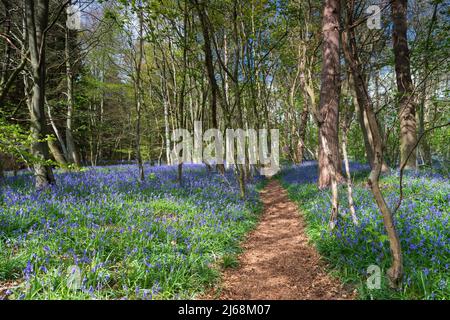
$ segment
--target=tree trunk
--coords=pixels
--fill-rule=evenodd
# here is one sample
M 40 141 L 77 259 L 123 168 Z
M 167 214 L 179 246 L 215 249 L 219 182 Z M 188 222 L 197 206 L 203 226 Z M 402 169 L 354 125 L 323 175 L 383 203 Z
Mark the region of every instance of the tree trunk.
M 46 162 L 49 158 L 49 152 L 47 142 L 43 141 L 46 135 L 45 102 L 45 81 L 46 77 L 45 58 L 45 35 L 44 31 L 47 27 L 49 2 L 48 0 L 40 0 L 36 1 L 30 0 L 25 0 L 26 20 L 26 27 L 31 61 L 33 84 L 30 112 L 31 110 L 31 134 L 34 141 L 32 147 L 32 152 L 37 160 L 34 166 L 34 173 L 36 178 L 35 185 L 37 190 L 45 189 L 55 182 L 52 169 Z
M 236 107 L 238 112 L 238 124 L 240 129 L 243 129 L 243 119 L 240 90 L 239 79 L 240 52 L 239 48 L 240 44 L 239 38 L 238 15 L 237 6 L 238 8 L 238 0 L 234 0 L 233 21 L 233 29 L 235 44 L 235 55 L 234 76 L 235 102 Z M 239 182 L 240 192 L 241 198 L 244 198 L 246 193 L 246 187 L 244 165 L 238 163 L 237 167 L 239 171 Z
M 214 67 L 212 45 L 211 37 L 204 5 L 195 0 L 196 8 L 200 19 L 204 41 L 204 45 L 203 48 L 205 56 L 205 65 L 209 81 L 211 88 L 211 93 L 210 106 L 211 112 L 212 126 L 214 129 L 218 129 L 217 111 L 217 107 L 218 97 L 220 93 L 218 84 L 215 76 Z M 225 169 L 223 164 L 217 164 L 216 167 L 220 172 L 224 173 Z
M 342 149 L 346 174 L 347 190 L 348 198 L 348 202 L 351 216 L 354 224 L 358 226 L 358 221 L 354 204 L 352 188 L 352 183 L 349 162 L 347 152 L 347 146 L 348 130 L 350 125 L 347 126 L 349 127 L 346 126 L 343 131 L 342 140 Z
M 356 65 L 355 66 L 358 75 L 353 72 L 349 75 L 353 84 L 353 86 L 357 102 L 356 101 L 355 107 L 358 113 L 358 118 L 362 132 L 365 145 L 366 154 L 368 162 L 373 169 L 374 163 L 374 139 L 370 127 L 365 105 L 373 110 L 373 106 L 371 102 L 367 101 L 367 88 L 364 81 L 365 77 L 359 73 L 362 72 L 359 61 L 355 61 Z M 348 64 L 350 64 L 351 56 L 353 53 L 348 50 L 357 50 L 356 43 L 352 43 L 354 49 L 349 49 L 346 43 L 343 47 L 345 58 Z M 348 39 L 347 32 L 342 32 L 342 42 L 350 41 L 354 41 L 354 38 Z M 382 161 L 382 172 L 388 172 L 389 168 L 383 158 Z
M 166 156 L 166 163 L 167 165 L 171 165 L 171 161 L 170 154 L 171 153 L 170 146 L 170 132 L 169 111 L 169 104 L 167 98 L 168 93 L 166 87 L 163 82 L 167 80 L 165 80 L 161 79 L 161 86 L 163 93 L 164 118 L 165 134 L 164 139 L 165 143 L 164 144 Z
M 74 106 L 73 97 L 73 73 L 71 61 L 70 50 L 70 30 L 66 26 L 65 39 L 65 59 L 66 69 L 67 91 L 67 106 L 66 129 L 66 144 L 68 160 L 69 163 L 75 164 L 76 167 L 81 167 L 81 163 L 80 159 L 74 139 L 73 134 L 73 127 L 72 129 L 73 119 Z
M 395 227 L 392 213 L 386 203 L 379 186 L 379 179 L 382 168 L 383 160 L 383 145 L 379 127 L 367 89 L 365 82 L 360 69 L 358 54 L 356 47 L 356 41 L 354 32 L 354 28 L 348 27 L 353 25 L 353 17 L 354 1 L 347 2 L 347 10 L 348 14 L 346 23 L 347 29 L 343 37 L 344 52 L 354 78 L 355 91 L 361 93 L 356 96 L 364 99 L 358 102 L 361 109 L 363 107 L 366 113 L 368 122 L 368 129 L 371 133 L 373 138 L 374 154 L 372 170 L 369 176 L 368 183 L 371 189 L 378 207 L 382 213 L 385 228 L 389 239 L 392 258 L 392 265 L 388 272 L 389 279 L 392 287 L 397 287 L 401 279 L 403 272 L 403 266 L 401 248 L 399 237 Z
M 141 113 L 143 102 L 143 95 L 141 73 L 144 55 L 144 49 L 143 26 L 143 9 L 139 6 L 138 10 L 139 30 L 139 45 L 137 61 L 135 59 L 135 69 L 136 73 L 135 78 L 135 87 L 136 109 L 136 113 L 137 117 L 136 122 L 136 155 L 138 167 L 139 175 L 139 180 L 144 182 L 145 178 L 144 168 L 143 164 L 141 150 Z
M 11 88 L 13 87 L 17 78 L 25 67 L 27 62 L 27 55 L 24 49 L 22 58 L 19 64 L 14 67 L 11 62 L 15 60 L 12 56 L 13 54 L 13 41 L 7 40 L 4 44 L 4 51 L 3 58 L 0 65 L 0 107 L 3 105 Z M 2 1 L 4 8 L 4 18 L 2 21 L 3 30 L 2 35 L 6 39 L 12 38 L 13 15 L 17 8 L 13 6 L 13 1 Z M 3 50 L 3 42 L 2 44 L 2 52 Z
M 332 231 L 334 229 L 337 223 L 338 215 L 339 211 L 339 205 L 338 188 L 336 172 L 335 168 L 332 163 L 332 158 L 333 156 L 331 150 L 329 149 L 329 145 L 324 134 L 320 137 L 321 141 L 323 148 L 324 155 L 328 158 L 328 166 L 327 170 L 329 171 L 331 182 L 331 189 L 332 193 L 331 208 L 332 208 L 330 216 L 329 227 Z
M 180 94 L 179 103 L 179 107 L 178 124 L 180 128 L 186 128 L 186 123 L 184 114 L 185 112 L 185 102 L 186 86 L 187 66 L 188 60 L 187 62 L 188 39 L 188 12 L 187 1 L 185 1 L 184 8 L 183 31 L 184 29 L 183 42 L 183 61 L 182 80 Z M 183 181 L 183 162 L 178 164 L 178 173 L 177 178 L 180 185 L 182 185 Z M 185 155 L 184 153 L 189 151 L 183 148 L 182 153 L 183 151 L 183 159 Z
M 427 35 L 425 47 L 424 68 L 424 77 L 422 82 L 422 86 L 421 99 L 419 107 L 419 137 L 423 135 L 425 131 L 425 117 L 427 106 L 427 88 L 429 73 L 429 53 L 431 41 L 431 36 L 433 29 L 435 23 L 437 19 L 437 14 L 438 2 L 436 2 L 433 9 L 433 13 Z M 431 148 L 425 135 L 420 142 L 420 149 L 425 165 L 431 167 L 432 165 Z
M 339 49 L 339 32 L 340 4 L 340 0 L 325 0 L 323 15 L 322 29 L 323 35 L 323 55 L 320 96 L 319 125 L 319 178 L 318 182 L 319 188 L 323 188 L 327 187 L 331 184 L 332 174 L 329 166 L 333 166 L 338 180 L 342 180 L 341 169 L 341 162 L 339 152 L 339 139 L 338 135 L 339 121 L 340 70 Z M 327 142 L 331 157 L 327 157 L 323 143 L 325 141 Z
M 407 10 L 407 0 L 393 0 L 391 4 L 393 24 L 393 47 L 395 62 L 395 66 L 397 85 L 399 97 L 400 138 L 400 168 L 406 162 L 405 169 L 416 169 L 416 156 L 415 152 L 411 152 L 416 144 L 416 131 L 415 104 L 413 92 L 413 86 L 410 69 L 410 55 L 407 40 L 407 22 L 406 18 Z
M 303 110 L 301 116 L 301 121 L 299 131 L 299 139 L 297 149 L 297 158 L 300 164 L 301 163 L 303 162 L 305 145 L 306 134 L 308 119 L 309 113 L 307 101 L 307 97 L 305 95 L 304 100 L 304 105 Z
M 51 108 L 47 101 L 45 103 L 47 106 L 47 111 L 51 126 L 61 147 L 64 158 L 66 159 L 68 158 L 67 149 L 64 142 L 63 138 L 54 120 L 52 115 Z M 66 163 L 68 162 L 66 161 L 65 161 Z
M 48 141 L 48 145 L 49 149 L 55 160 L 58 164 L 62 166 L 66 166 L 67 164 L 66 160 L 58 145 L 58 144 L 54 139 L 53 141 L 52 139 Z
M 372 169 L 374 161 L 373 139 L 370 131 L 368 128 L 368 121 L 364 106 L 360 106 L 358 101 L 362 100 L 359 98 L 355 97 L 357 101 L 355 104 L 355 107 L 357 114 L 358 119 L 363 137 L 365 147 L 366 159 Z
M 3 159 L 1 158 L 1 154 L 0 157 L 0 185 L 4 179 L 5 175 L 4 174 Z

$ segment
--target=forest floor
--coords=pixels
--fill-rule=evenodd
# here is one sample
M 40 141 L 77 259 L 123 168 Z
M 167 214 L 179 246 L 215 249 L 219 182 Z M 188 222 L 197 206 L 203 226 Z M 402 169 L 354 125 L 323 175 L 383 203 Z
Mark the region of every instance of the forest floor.
M 325 264 L 314 247 L 309 244 L 309 240 L 305 232 L 305 222 L 296 204 L 289 200 L 287 193 L 277 180 L 271 180 L 260 193 L 264 208 L 259 225 L 249 235 L 242 245 L 243 252 L 239 257 L 239 266 L 235 268 L 229 268 L 224 271 L 221 286 L 205 298 L 230 300 L 239 299 L 295 300 L 308 299 L 355 299 L 355 294 L 351 288 L 343 286 L 338 279 L 332 277 L 327 273 Z

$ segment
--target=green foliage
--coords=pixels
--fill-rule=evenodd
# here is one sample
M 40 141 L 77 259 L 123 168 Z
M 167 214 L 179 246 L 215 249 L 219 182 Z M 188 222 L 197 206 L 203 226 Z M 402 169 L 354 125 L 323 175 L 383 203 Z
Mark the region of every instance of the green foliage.
M 34 157 L 30 150 L 32 145 L 34 141 L 30 133 L 22 129 L 22 127 L 16 124 L 11 124 L 8 122 L 0 115 L 0 153 L 1 153 L 15 157 L 17 161 L 22 162 L 28 165 L 32 165 L 33 163 L 42 162 L 42 160 Z M 50 138 L 48 137 L 44 141 Z
M 57 165 L 54 161 L 34 156 L 31 150 L 33 144 L 38 142 L 45 143 L 54 139 L 53 137 L 48 135 L 44 138 L 40 140 L 35 140 L 28 131 L 26 131 L 20 126 L 16 124 L 11 124 L 0 116 L 0 128 L 3 128 L 0 132 L 0 153 L 12 156 L 19 162 L 25 163 L 28 167 L 38 163 L 51 166 L 53 165 Z
M 239 262 L 236 255 L 227 254 L 222 257 L 222 263 L 221 263 L 223 268 L 236 268 L 239 266 Z
M 448 220 L 450 216 L 449 191 L 448 180 L 429 174 L 406 176 L 404 183 L 404 198 L 403 203 L 396 215 L 396 226 L 399 233 L 402 247 L 404 264 L 404 276 L 401 289 L 397 291 L 390 289 L 386 271 L 390 266 L 391 262 L 388 237 L 385 232 L 381 216 L 366 185 L 367 173 L 355 176 L 354 198 L 357 215 L 360 222 L 358 226 L 353 225 L 347 209 L 347 194 L 345 188 L 339 189 L 341 208 L 337 230 L 330 232 L 328 228 L 329 213 L 331 212 L 328 190 L 318 190 L 316 184 L 310 183 L 300 184 L 281 182 L 288 189 L 289 197 L 298 204 L 307 221 L 307 233 L 312 242 L 334 271 L 344 283 L 349 283 L 357 287 L 359 299 L 450 299 L 450 280 L 448 276 L 450 244 L 449 240 Z M 393 207 L 399 197 L 398 174 L 385 175 L 381 180 L 381 187 L 389 205 Z M 371 265 L 378 265 L 382 270 L 381 289 L 367 289 L 367 268 Z
M 149 180 L 142 184 L 135 184 L 135 166 L 118 166 L 79 172 L 57 173 L 58 184 L 52 192 L 39 193 L 37 197 L 27 200 L 34 193 L 29 177 L 20 176 L 8 181 L 7 185 L 17 196 L 9 206 L 0 201 L 0 275 L 0 283 L 18 282 L 11 289 L 8 299 L 162 299 L 193 298 L 220 279 L 220 267 L 236 267 L 236 254 L 240 252 L 239 242 L 248 231 L 255 226 L 262 207 L 255 192 L 249 200 L 240 200 L 237 185 L 232 189 L 219 178 L 213 180 L 203 169 L 198 171 L 186 169 L 185 176 L 192 183 L 202 182 L 202 188 L 192 187 L 178 188 L 171 178 L 177 172 L 164 169 L 146 174 Z M 81 289 L 73 289 L 68 286 L 68 268 L 78 265 L 83 276 Z M 6 294 L 0 286 L 0 298 Z M 228 199 L 218 203 L 217 198 Z
M 13 155 L 19 158 L 24 159 L 30 158 L 31 156 L 28 151 L 32 143 L 31 137 L 29 133 L 24 131 L 19 125 L 8 123 L 0 114 L 0 126 L 2 130 L 0 132 L 0 152 L 3 153 Z

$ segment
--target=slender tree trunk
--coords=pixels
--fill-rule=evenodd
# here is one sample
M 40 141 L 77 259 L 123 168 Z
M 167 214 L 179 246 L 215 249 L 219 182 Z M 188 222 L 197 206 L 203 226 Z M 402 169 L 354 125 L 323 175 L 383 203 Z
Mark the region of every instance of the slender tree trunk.
M 77 168 L 81 167 L 81 163 L 80 159 L 74 139 L 73 134 L 73 114 L 74 110 L 73 89 L 73 71 L 70 52 L 71 48 L 70 43 L 70 30 L 66 26 L 65 39 L 65 59 L 66 69 L 67 91 L 67 105 L 66 128 L 66 141 L 68 161 L 69 163 L 73 163 Z
M 370 174 L 368 181 L 377 204 L 382 214 L 385 228 L 390 242 L 390 246 L 392 257 L 392 264 L 388 271 L 388 276 L 392 287 L 398 287 L 400 283 L 403 273 L 403 262 L 400 241 L 394 222 L 393 216 L 391 211 L 387 205 L 379 187 L 379 178 L 382 167 L 382 143 L 381 136 L 379 133 L 375 115 L 371 110 L 367 110 L 371 128 L 374 134 L 375 150 L 374 165 Z
M 352 71 L 349 76 L 353 85 L 353 90 L 357 100 L 355 106 L 358 114 L 358 118 L 362 132 L 365 145 L 366 154 L 368 162 L 372 168 L 374 165 L 374 140 L 373 135 L 370 129 L 369 122 L 365 106 L 368 104 L 368 107 L 373 109 L 373 105 L 367 101 L 366 94 L 368 89 L 367 88 L 364 81 L 365 77 L 362 75 L 357 75 Z M 348 64 L 350 64 L 351 55 L 352 53 L 348 51 L 348 47 L 344 45 L 344 52 L 345 58 Z M 382 172 L 388 172 L 389 168 L 383 158 L 382 161 Z M 348 41 L 348 36 L 346 31 L 342 33 L 343 42 Z M 355 67 L 358 72 L 362 72 L 359 61 L 355 62 L 359 65 Z M 352 50 L 357 50 L 356 47 Z M 351 38 L 350 41 L 354 41 Z M 353 44 L 356 46 L 356 43 Z
M 373 139 L 369 129 L 368 131 L 368 121 L 364 106 L 360 106 L 358 102 L 355 103 L 355 108 L 357 112 L 360 125 L 363 137 L 365 148 L 366 158 L 371 167 L 373 167 L 374 160 Z M 356 99 L 359 100 L 361 99 Z
M 137 118 L 136 121 L 136 156 L 138 165 L 139 175 L 139 180 L 144 182 L 145 178 L 144 168 L 143 164 L 141 150 L 141 113 L 143 101 L 143 95 L 141 73 L 144 55 L 144 44 L 143 31 L 144 25 L 142 7 L 139 7 L 138 17 L 139 23 L 139 45 L 137 61 L 135 61 L 136 72 L 135 87 L 136 109 Z
M 348 127 L 345 127 L 343 131 L 342 140 L 342 149 L 343 155 L 346 174 L 347 190 L 348 198 L 348 202 L 351 216 L 354 224 L 357 225 L 358 221 L 354 204 L 352 188 L 352 183 L 349 162 L 347 152 Z
M 67 159 L 68 157 L 67 150 L 62 136 L 54 120 L 52 115 L 51 108 L 47 101 L 46 101 L 48 117 L 49 117 L 50 123 L 58 141 L 61 147 L 64 158 Z M 65 161 L 66 163 L 68 162 L 66 161 Z
M 160 152 L 158 158 L 158 166 L 161 166 L 162 162 L 163 153 L 164 149 L 165 140 L 163 136 L 161 134 L 161 145 Z
M 2 155 L 0 155 L 0 185 L 4 179 L 5 175 L 4 174 L 4 169 Z
M 305 95 L 304 99 L 304 103 L 303 110 L 301 115 L 301 119 L 299 131 L 299 139 L 297 149 L 298 155 L 297 153 L 297 158 L 300 164 L 301 163 L 303 162 L 305 145 L 306 133 L 308 121 L 309 114 L 307 98 Z
M 330 170 L 331 166 L 333 167 L 338 180 L 342 180 L 341 169 L 341 162 L 339 152 L 339 139 L 338 135 L 339 121 L 340 70 L 339 47 L 339 32 L 340 4 L 340 0 L 325 0 L 322 29 L 323 35 L 323 55 L 320 97 L 319 142 L 319 178 L 318 182 L 319 188 L 325 188 L 331 184 L 332 174 Z M 327 142 L 331 157 L 327 156 L 324 150 L 325 146 L 323 144 L 324 140 Z
M 223 83 L 224 91 L 224 98 L 226 105 L 229 105 L 229 86 L 228 73 L 226 72 L 224 72 L 224 79 Z M 224 33 L 223 40 L 224 53 L 223 60 L 225 67 L 229 66 L 228 65 L 228 44 L 227 37 L 226 33 Z
M 413 92 L 413 86 L 410 68 L 410 54 L 407 41 L 407 0 L 393 0 L 391 5 L 393 24 L 393 46 L 397 84 L 399 96 L 400 139 L 400 168 L 406 162 L 405 169 L 416 169 L 416 153 L 412 151 L 416 143 L 417 138 L 416 133 L 416 127 L 415 104 Z M 410 156 L 407 160 L 408 154 Z
M 57 163 L 64 167 L 67 165 L 67 151 L 63 140 L 54 120 L 52 116 L 51 109 L 50 105 L 48 103 L 46 98 L 45 100 L 45 104 L 47 107 L 47 111 L 50 122 L 55 135 L 57 139 L 56 141 L 52 139 L 48 141 L 48 145 L 50 152 L 53 156 Z
M 98 161 L 103 158 L 103 137 L 101 131 L 104 127 L 105 111 L 105 92 L 103 88 L 101 88 L 100 93 L 100 102 L 99 104 L 100 108 L 99 113 L 99 117 L 97 133 L 97 138 L 95 156 L 95 165 L 97 165 Z M 105 79 L 105 71 L 106 73 L 105 60 L 106 59 L 103 55 L 102 57 L 100 75 L 101 82 L 104 83 Z M 96 106 L 96 113 L 98 112 Z
M 189 38 L 188 29 L 188 10 L 187 1 L 185 1 L 184 6 L 184 11 L 183 28 L 184 32 L 183 39 L 183 63 L 181 88 L 180 92 L 179 105 L 179 110 L 178 123 L 181 128 L 186 128 L 185 114 L 185 103 L 187 72 L 188 63 L 187 59 L 188 45 L 188 36 Z M 178 176 L 177 178 L 180 185 L 182 184 L 183 178 L 182 174 L 183 172 L 183 162 L 178 163 Z M 184 157 L 184 153 L 188 151 L 183 149 L 182 151 Z
M 301 117 L 300 134 L 300 139 L 299 143 L 302 143 L 299 147 L 299 158 L 302 162 L 304 157 L 304 152 L 306 148 L 306 136 L 308 125 L 308 119 L 311 112 L 313 115 L 316 108 L 314 96 L 313 88 L 308 86 L 307 72 L 306 68 L 307 58 L 306 45 L 301 46 L 303 47 L 299 47 L 299 54 L 300 52 L 299 63 L 300 75 L 299 77 L 300 81 L 300 85 L 302 88 L 303 99 L 304 105 Z
M 298 75 L 300 71 L 299 67 L 297 70 L 297 74 L 294 78 L 293 82 L 290 86 L 288 93 L 288 109 L 286 113 L 287 124 L 288 130 L 287 129 L 288 135 L 288 146 L 290 150 L 291 157 L 294 163 L 298 164 L 301 163 L 301 159 L 298 158 L 299 154 L 299 148 L 298 147 L 300 142 L 299 138 L 296 146 L 295 139 L 298 134 L 296 131 L 297 129 L 297 120 L 295 106 L 295 96 L 297 85 L 297 81 Z M 257 114 L 256 108 L 255 106 L 255 114 Z
M 96 126 L 96 120 L 95 109 L 93 106 L 93 102 L 89 100 L 89 116 L 88 129 L 90 134 L 89 141 L 89 149 L 91 166 L 94 166 L 94 161 L 96 146 L 95 147 L 96 135 L 94 129 Z
M 165 143 L 166 163 L 167 165 L 171 165 L 171 161 L 170 154 L 171 153 L 170 146 L 170 132 L 169 111 L 169 104 L 167 100 L 167 94 L 168 94 L 163 83 L 165 80 L 161 79 L 161 86 L 163 93 L 163 98 L 164 116 L 164 120 L 165 134 L 164 139 Z
M 164 111 L 165 131 L 165 139 L 166 159 L 166 164 L 171 165 L 170 150 L 170 132 L 169 117 L 168 104 L 166 100 L 164 100 Z
M 385 228 L 389 239 L 392 258 L 392 267 L 387 271 L 392 287 L 397 287 L 401 280 L 403 272 L 403 264 L 401 248 L 399 237 L 394 222 L 393 216 L 391 211 L 387 205 L 379 186 L 379 179 L 382 168 L 383 160 L 383 146 L 381 134 L 379 128 L 365 81 L 360 70 L 358 54 L 356 47 L 356 42 L 354 29 L 349 27 L 353 24 L 353 18 L 354 0 L 350 0 L 347 4 L 348 8 L 347 25 L 347 29 L 344 35 L 348 35 L 349 39 L 345 36 L 343 37 L 344 51 L 348 60 L 355 81 L 354 84 L 357 97 L 364 98 L 364 100 L 358 102 L 360 107 L 364 107 L 368 121 L 368 129 L 372 134 L 374 146 L 374 154 L 372 170 L 369 176 L 368 183 L 371 189 L 378 207 L 382 213 Z M 361 90 L 361 94 L 357 93 Z
M 240 44 L 239 37 L 238 14 L 238 0 L 234 0 L 233 21 L 233 29 L 235 41 L 235 63 L 234 67 L 235 91 L 235 97 L 236 101 L 235 103 L 238 113 L 238 122 L 239 128 L 243 129 L 243 117 L 242 110 L 240 89 L 239 80 L 240 51 L 239 48 Z M 244 165 L 241 164 L 237 166 L 239 173 L 239 180 L 240 194 L 243 199 L 246 193 L 245 172 Z
M 433 13 L 427 35 L 425 47 L 424 68 L 424 78 L 422 82 L 421 99 L 419 107 L 419 137 L 423 135 L 425 130 L 425 118 L 427 103 L 427 88 L 429 73 L 429 61 L 430 57 L 429 53 L 431 41 L 431 36 L 433 29 L 435 23 L 437 19 L 437 14 L 438 2 L 436 2 L 433 9 Z M 432 166 L 431 150 L 430 146 L 426 137 L 423 137 L 420 142 L 420 150 L 422 154 L 424 160 L 424 164 L 430 167 Z
M 58 143 L 54 140 L 49 140 L 48 142 L 48 146 L 50 151 L 57 163 L 61 165 L 62 166 L 66 166 L 67 164 L 66 160 L 58 145 Z
M 209 24 L 207 20 L 206 12 L 203 3 L 199 3 L 199 0 L 194 0 L 201 24 L 204 41 L 203 49 L 205 54 L 205 65 L 209 81 L 211 88 L 211 93 L 210 106 L 211 112 L 212 126 L 214 129 L 218 129 L 217 111 L 218 97 L 220 93 L 218 84 L 215 76 L 214 67 L 212 45 L 211 36 L 209 28 Z M 217 168 L 220 172 L 224 173 L 225 169 L 223 164 L 217 164 Z
M 55 182 L 52 169 L 49 165 L 45 163 L 49 158 L 49 152 L 47 142 L 43 141 L 46 135 L 45 98 L 45 81 L 46 77 L 45 58 L 45 35 L 44 31 L 47 27 L 49 2 L 48 0 L 40 0 L 36 1 L 30 0 L 25 0 L 26 26 L 31 62 L 33 85 L 33 89 L 30 108 L 31 114 L 31 134 L 34 141 L 32 147 L 32 152 L 38 161 L 34 165 L 34 173 L 36 178 L 35 185 L 37 190 L 45 189 Z

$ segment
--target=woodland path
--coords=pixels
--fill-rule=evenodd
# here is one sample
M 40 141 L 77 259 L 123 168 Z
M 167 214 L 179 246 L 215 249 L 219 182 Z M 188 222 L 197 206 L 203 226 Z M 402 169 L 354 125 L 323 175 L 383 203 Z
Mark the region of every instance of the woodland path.
M 261 198 L 264 205 L 264 211 L 257 227 L 249 235 L 242 245 L 243 252 L 239 257 L 239 267 L 226 269 L 223 274 L 221 287 L 214 293 L 210 293 L 207 298 L 228 300 L 243 299 L 286 300 L 321 299 L 354 299 L 354 293 L 344 286 L 336 279 L 329 276 L 325 270 L 325 265 L 316 250 L 308 243 L 308 239 L 305 233 L 305 222 L 296 205 L 288 199 L 287 193 L 277 180 L 271 180 L 261 193 Z

